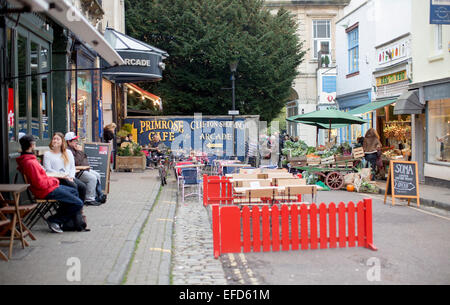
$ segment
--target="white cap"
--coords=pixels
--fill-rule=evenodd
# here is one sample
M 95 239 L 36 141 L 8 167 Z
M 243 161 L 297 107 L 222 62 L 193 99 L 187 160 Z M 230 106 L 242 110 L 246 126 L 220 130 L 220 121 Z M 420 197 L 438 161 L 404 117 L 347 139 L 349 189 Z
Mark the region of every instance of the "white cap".
M 75 136 L 77 135 L 73 132 L 69 132 L 65 134 L 65 140 L 67 141 L 71 141 L 79 138 L 79 136 Z

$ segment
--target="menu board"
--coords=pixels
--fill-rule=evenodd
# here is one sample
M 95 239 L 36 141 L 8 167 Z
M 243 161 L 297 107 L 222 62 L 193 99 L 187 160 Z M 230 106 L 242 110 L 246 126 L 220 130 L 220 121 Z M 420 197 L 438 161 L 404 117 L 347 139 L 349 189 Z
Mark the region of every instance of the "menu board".
M 107 143 L 84 143 L 84 151 L 88 158 L 89 164 L 92 169 L 96 171 L 100 174 L 101 180 L 102 189 L 105 194 L 109 194 L 110 169 L 111 148 L 111 144 Z
M 392 196 L 392 204 L 395 205 L 395 198 L 408 198 L 408 205 L 411 199 L 416 199 L 419 206 L 419 200 L 418 175 L 417 166 L 417 162 L 404 161 L 400 161 L 390 160 L 390 167 L 386 186 L 385 197 L 385 203 L 388 194 Z

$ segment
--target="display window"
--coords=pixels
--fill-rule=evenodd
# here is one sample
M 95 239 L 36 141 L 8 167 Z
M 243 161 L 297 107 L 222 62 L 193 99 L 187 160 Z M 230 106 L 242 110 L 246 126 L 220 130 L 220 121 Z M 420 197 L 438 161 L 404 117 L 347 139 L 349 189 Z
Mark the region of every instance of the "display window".
M 37 139 L 42 140 L 49 139 L 50 122 L 49 118 L 51 109 L 50 105 L 51 101 L 50 90 L 51 82 L 50 78 L 51 54 L 50 44 L 30 32 L 25 30 L 19 26 L 16 30 L 8 28 L 8 54 L 12 79 L 11 86 L 8 90 L 8 115 L 9 137 L 10 141 L 16 141 L 19 133 L 24 134 L 31 134 Z M 16 136 L 16 127 L 18 133 Z
M 428 162 L 441 164 L 450 165 L 450 99 L 438 100 L 428 101 L 428 115 L 427 119 L 428 141 Z

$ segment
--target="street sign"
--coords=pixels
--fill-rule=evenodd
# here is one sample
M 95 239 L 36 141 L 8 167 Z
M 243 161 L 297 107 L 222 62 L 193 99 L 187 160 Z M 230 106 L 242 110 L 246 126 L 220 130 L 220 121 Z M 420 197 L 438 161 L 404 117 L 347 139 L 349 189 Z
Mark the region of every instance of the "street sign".
M 418 207 L 420 206 L 419 199 L 419 190 L 418 185 L 419 181 L 418 177 L 417 162 L 404 161 L 400 161 L 390 160 L 390 166 L 386 186 L 384 203 L 386 203 L 387 194 L 392 196 L 392 205 L 395 205 L 395 198 L 408 198 L 408 206 L 411 199 L 416 198 Z
M 221 148 L 223 147 L 223 143 L 209 143 L 205 145 L 209 148 Z
M 228 113 L 228 115 L 239 115 L 239 110 L 229 110 Z
M 430 0 L 430 24 L 450 24 L 450 0 Z

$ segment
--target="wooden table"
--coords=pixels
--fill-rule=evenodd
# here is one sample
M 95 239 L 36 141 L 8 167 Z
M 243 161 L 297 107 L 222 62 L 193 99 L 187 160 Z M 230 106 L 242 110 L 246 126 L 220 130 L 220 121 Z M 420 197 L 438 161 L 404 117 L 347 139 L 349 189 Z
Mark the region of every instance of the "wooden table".
M 276 190 L 278 194 L 278 192 L 283 191 L 285 190 L 285 186 L 277 187 L 279 186 L 270 186 L 266 187 L 236 187 L 234 188 L 234 192 L 240 194 L 247 192 L 245 191 L 260 190 Z
M 176 169 L 191 168 L 203 167 L 206 165 L 199 163 L 201 164 L 189 164 L 179 165 L 175 166 Z
M 20 194 L 25 191 L 31 185 L 27 184 L 0 184 L 0 211 L 2 211 L 0 214 L 1 220 L 6 220 L 3 218 L 6 218 L 3 212 L 10 210 L 12 203 L 14 210 L 12 222 L 11 233 L 9 247 L 9 259 L 12 256 L 13 244 L 16 234 L 20 240 L 22 244 L 22 249 L 29 245 L 24 238 L 24 227 L 27 232 L 34 241 L 35 239 L 30 230 L 23 225 L 20 213 L 19 203 L 20 199 Z M 12 193 L 14 200 L 5 200 L 1 192 L 6 193 Z M 17 231 L 16 226 L 16 222 L 19 227 L 19 231 Z
M 47 172 L 47 176 L 57 178 L 68 178 L 68 174 L 59 172 Z

